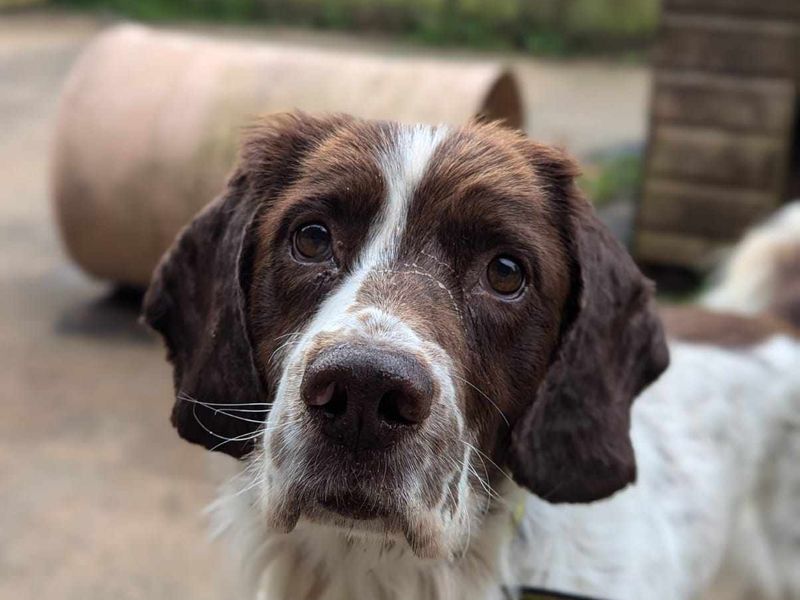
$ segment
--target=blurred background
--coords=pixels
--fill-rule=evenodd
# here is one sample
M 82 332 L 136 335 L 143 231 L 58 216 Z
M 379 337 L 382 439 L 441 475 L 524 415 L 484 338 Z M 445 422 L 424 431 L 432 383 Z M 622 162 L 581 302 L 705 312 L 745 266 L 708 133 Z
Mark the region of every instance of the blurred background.
M 581 184 L 607 222 L 671 298 L 690 298 L 742 231 L 800 191 L 798 106 L 800 2 L 793 0 L 343 0 L 0 0 L 0 485 L 0 598 L 124 599 L 217 598 L 231 590 L 222 546 L 207 544 L 203 508 L 213 499 L 215 475 L 203 450 L 180 441 L 167 422 L 172 396 L 171 374 L 159 342 L 136 322 L 142 289 L 155 262 L 181 225 L 220 188 L 233 159 L 239 132 L 259 112 L 290 109 L 341 110 L 373 117 L 459 122 L 476 115 L 503 119 L 539 140 L 568 148 L 585 166 Z

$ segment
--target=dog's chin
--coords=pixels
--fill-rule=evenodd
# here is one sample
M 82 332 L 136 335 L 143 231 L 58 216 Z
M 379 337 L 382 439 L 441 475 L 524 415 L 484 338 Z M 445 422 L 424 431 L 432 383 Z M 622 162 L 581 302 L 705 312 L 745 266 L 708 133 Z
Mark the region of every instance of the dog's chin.
M 360 507 L 344 506 L 337 504 L 333 505 L 327 502 L 320 502 L 315 506 L 310 508 L 303 512 L 300 522 L 335 530 L 339 531 L 347 535 L 348 539 L 380 540 L 395 541 L 403 539 L 403 530 L 400 516 L 390 514 L 384 510 L 372 509 L 367 511 Z
M 446 542 L 445 527 L 441 517 L 433 511 L 420 509 L 401 511 L 396 508 L 376 503 L 358 495 L 327 496 L 307 497 L 299 502 L 297 498 L 290 500 L 283 498 L 266 504 L 266 514 L 268 525 L 272 528 L 287 534 L 297 527 L 321 527 L 339 531 L 350 541 L 365 540 L 386 543 L 406 542 L 417 557 L 432 560 L 452 558 L 453 551 Z
M 316 502 L 325 512 L 333 513 L 337 516 L 356 521 L 366 521 L 381 520 L 391 524 L 394 511 L 390 508 L 379 503 L 374 502 L 369 498 L 360 494 L 348 492 L 344 494 L 332 494 L 318 498 Z

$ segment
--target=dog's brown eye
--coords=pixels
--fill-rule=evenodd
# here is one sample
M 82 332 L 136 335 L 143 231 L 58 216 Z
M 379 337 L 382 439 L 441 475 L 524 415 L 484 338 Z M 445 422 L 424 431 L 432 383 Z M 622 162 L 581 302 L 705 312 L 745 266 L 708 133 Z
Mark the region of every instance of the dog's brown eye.
M 489 264 L 487 268 L 486 275 L 487 280 L 493 291 L 504 296 L 512 296 L 518 294 L 524 286 L 525 281 L 523 269 L 518 262 L 511 258 L 506 256 L 497 256 Z
M 293 242 L 295 252 L 297 257 L 307 261 L 320 262 L 327 260 L 331 257 L 332 250 L 331 237 L 327 228 L 323 225 L 314 223 L 302 226 L 295 233 Z

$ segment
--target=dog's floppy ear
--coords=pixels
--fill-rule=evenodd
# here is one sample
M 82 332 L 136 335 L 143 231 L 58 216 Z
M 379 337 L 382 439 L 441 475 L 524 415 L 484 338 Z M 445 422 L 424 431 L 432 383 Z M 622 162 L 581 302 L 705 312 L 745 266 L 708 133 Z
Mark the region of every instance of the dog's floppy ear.
M 558 349 L 532 403 L 517 423 L 512 433 L 510 464 L 515 480 L 545 500 L 552 502 L 588 502 L 607 497 L 636 479 L 636 465 L 629 432 L 631 403 L 640 392 L 666 369 L 669 360 L 661 323 L 655 311 L 652 284 L 644 278 L 626 251 L 597 218 L 591 206 L 583 198 L 574 183 L 575 165 L 557 150 L 531 144 L 534 167 L 547 184 L 547 192 L 564 217 L 564 240 L 572 262 L 572 288 Z
M 176 398 L 171 421 L 182 437 L 191 442 L 241 458 L 253 449 L 257 431 L 267 415 L 268 394 L 256 368 L 246 320 L 246 294 L 249 283 L 253 225 L 260 211 L 267 210 L 275 195 L 295 178 L 303 155 L 344 120 L 343 116 L 317 119 L 301 114 L 284 114 L 269 117 L 252 130 L 243 146 L 239 165 L 223 194 L 201 211 L 179 235 L 156 269 L 144 300 L 143 320 L 164 337 L 173 368 Z
M 232 178 L 225 193 L 210 204 L 182 231 L 155 271 L 145 298 L 143 317 L 146 323 L 163 336 L 174 371 L 175 401 L 171 418 L 180 435 L 187 440 L 241 458 L 252 449 L 252 436 L 265 413 L 231 411 L 237 408 L 264 409 L 265 396 L 254 362 L 245 320 L 245 292 L 248 251 L 248 234 L 257 211 L 256 203 L 248 198 L 246 177 L 240 173 Z

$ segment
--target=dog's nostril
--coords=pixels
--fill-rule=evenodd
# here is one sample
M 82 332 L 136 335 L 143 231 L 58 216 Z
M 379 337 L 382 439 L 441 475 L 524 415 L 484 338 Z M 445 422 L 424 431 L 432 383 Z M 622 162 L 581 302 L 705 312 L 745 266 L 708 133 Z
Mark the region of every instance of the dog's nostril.
M 327 405 L 332 400 L 335 389 L 335 383 L 331 382 L 324 387 L 319 389 L 317 392 L 309 396 L 307 403 L 312 406 L 316 406 L 321 407 Z
M 326 415 L 332 417 L 336 417 L 344 414 L 347 408 L 347 391 L 345 387 L 335 384 L 333 390 L 330 400 L 327 404 L 323 406 L 323 410 Z
M 329 417 L 336 417 L 345 413 L 347 406 L 347 392 L 345 388 L 335 382 L 331 382 L 317 392 L 311 395 L 307 400 L 307 404 L 311 407 L 317 408 L 324 414 Z
M 408 403 L 405 394 L 400 390 L 390 390 L 382 395 L 378 407 L 378 416 L 385 422 L 391 425 L 411 425 L 418 422 L 414 417 L 405 407 Z

